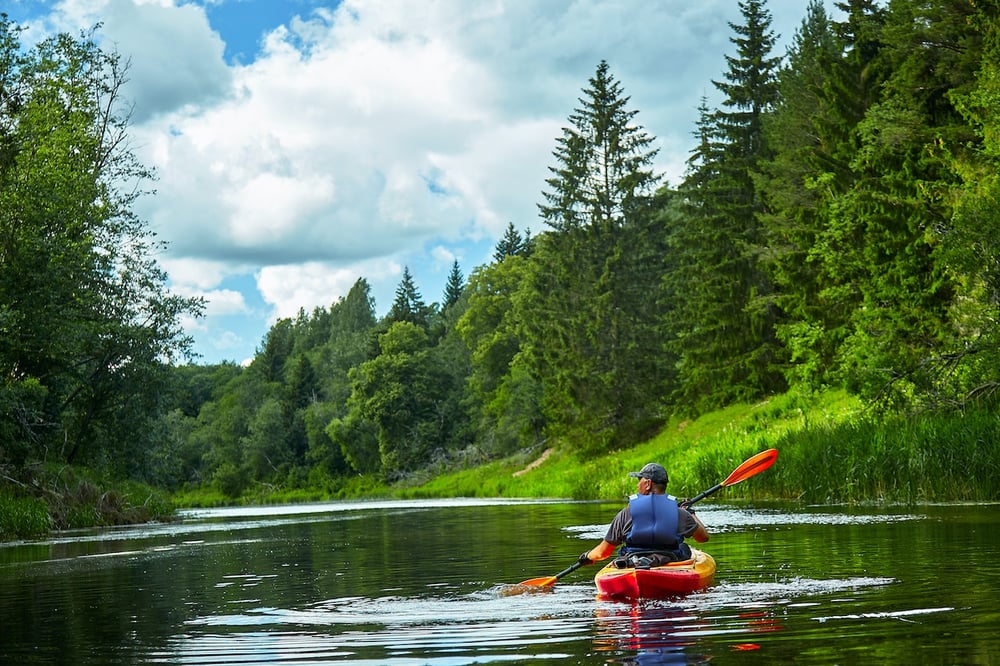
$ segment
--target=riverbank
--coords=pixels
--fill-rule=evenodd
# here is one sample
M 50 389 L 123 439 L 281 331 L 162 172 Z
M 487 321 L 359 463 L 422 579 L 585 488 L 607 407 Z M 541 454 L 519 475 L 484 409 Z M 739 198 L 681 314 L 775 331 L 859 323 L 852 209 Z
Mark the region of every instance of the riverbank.
M 201 507 L 240 504 L 271 504 L 366 498 L 518 497 L 620 500 L 635 490 L 628 473 L 651 461 L 661 462 L 670 472 L 669 492 L 680 497 L 690 497 L 722 481 L 742 461 L 763 449 L 778 448 L 778 460 L 770 469 L 748 481 L 726 489 L 718 498 L 795 500 L 810 503 L 908 503 L 1000 500 L 1000 416 L 989 409 L 961 413 L 879 417 L 868 413 L 860 402 L 840 391 L 806 396 L 788 394 L 752 405 L 736 405 L 691 420 L 675 418 L 651 441 L 585 460 L 557 442 L 473 467 L 430 469 L 392 486 L 375 477 L 355 476 L 300 488 L 259 487 L 235 500 L 210 487 L 198 487 L 170 496 L 142 485 L 95 479 L 71 468 L 37 469 L 23 479 L 6 478 L 0 490 L 0 538 L 10 539 L 43 534 L 49 530 L 170 519 L 174 507 Z
M 462 496 L 570 497 L 576 499 L 619 499 L 634 492 L 634 480 L 627 475 L 649 461 L 661 462 L 670 472 L 669 492 L 679 497 L 690 497 L 724 480 L 743 460 L 760 451 L 774 447 L 780 452 L 776 463 L 769 470 L 744 483 L 726 489 L 722 498 L 795 500 L 810 503 L 908 503 L 1000 500 L 1000 415 L 990 409 L 960 413 L 876 417 L 859 402 L 841 391 L 810 396 L 784 395 L 753 405 L 737 405 L 690 420 L 674 419 L 651 441 L 588 461 L 554 450 L 545 462 L 520 475 L 524 460 L 509 460 L 439 476 L 420 485 L 396 491 L 403 497 Z
M 34 465 L 24 469 L 0 469 L 0 540 L 41 536 L 52 531 L 86 527 L 119 525 L 172 520 L 175 511 L 173 504 L 165 493 L 140 483 L 108 479 L 89 470 L 64 465 L 56 466 Z
M 720 482 L 745 459 L 766 448 L 777 448 L 780 456 L 772 468 L 748 481 L 727 489 L 721 498 L 792 500 L 813 503 L 899 503 L 1000 500 L 1000 416 L 987 409 L 962 413 L 912 416 L 877 416 L 867 411 L 861 402 L 841 391 L 807 395 L 787 394 L 751 405 L 736 405 L 692 419 L 675 418 L 652 440 L 585 460 L 557 441 L 498 460 L 459 468 L 431 468 L 392 486 L 370 476 L 331 481 L 326 487 L 295 489 L 260 489 L 238 501 L 248 504 L 298 502 L 377 497 L 414 498 L 467 497 L 544 497 L 586 500 L 617 500 L 635 491 L 628 473 L 653 460 L 662 463 L 670 472 L 669 492 L 679 497 L 692 496 Z M 178 506 L 217 506 L 234 501 L 211 489 L 201 488 L 173 497 Z

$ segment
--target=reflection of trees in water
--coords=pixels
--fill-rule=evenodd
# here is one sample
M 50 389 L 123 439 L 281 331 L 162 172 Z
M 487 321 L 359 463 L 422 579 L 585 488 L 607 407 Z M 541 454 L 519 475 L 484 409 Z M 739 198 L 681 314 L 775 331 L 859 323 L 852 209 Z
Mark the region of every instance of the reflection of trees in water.
M 691 609 L 661 601 L 641 601 L 631 604 L 610 604 L 600 606 L 596 613 L 596 630 L 593 643 L 596 652 L 627 652 L 620 657 L 609 659 L 607 663 L 630 665 L 677 664 L 704 664 L 711 660 L 711 655 L 699 652 L 699 640 L 706 635 L 755 633 L 777 631 L 782 628 L 778 620 L 766 609 L 739 610 L 730 615 L 715 615 L 711 618 L 701 617 Z M 732 643 L 732 650 L 756 650 L 759 646 L 751 642 Z

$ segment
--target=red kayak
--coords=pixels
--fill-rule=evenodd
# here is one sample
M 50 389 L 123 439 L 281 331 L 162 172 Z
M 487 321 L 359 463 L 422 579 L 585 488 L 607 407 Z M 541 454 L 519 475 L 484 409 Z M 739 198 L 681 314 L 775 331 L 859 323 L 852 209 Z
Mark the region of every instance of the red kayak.
M 702 551 L 692 548 L 692 558 L 646 569 L 626 568 L 617 568 L 613 563 L 606 566 L 596 574 L 595 580 L 599 595 L 610 598 L 666 598 L 689 593 L 702 589 L 711 584 L 716 568 L 714 558 Z

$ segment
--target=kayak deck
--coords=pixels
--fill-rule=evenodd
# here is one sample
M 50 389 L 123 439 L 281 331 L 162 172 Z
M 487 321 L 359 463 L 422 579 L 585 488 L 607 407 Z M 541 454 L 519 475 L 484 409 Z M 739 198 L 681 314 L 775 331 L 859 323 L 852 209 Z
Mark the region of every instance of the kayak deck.
M 714 558 L 702 551 L 692 548 L 692 558 L 649 569 L 618 568 L 612 563 L 600 570 L 594 577 L 600 596 L 614 598 L 665 598 L 693 592 L 704 588 L 711 584 L 716 568 Z

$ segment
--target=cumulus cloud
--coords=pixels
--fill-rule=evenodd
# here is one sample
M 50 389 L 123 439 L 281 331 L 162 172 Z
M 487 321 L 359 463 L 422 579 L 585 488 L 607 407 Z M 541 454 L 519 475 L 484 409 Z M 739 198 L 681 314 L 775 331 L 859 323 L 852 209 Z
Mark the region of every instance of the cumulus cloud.
M 176 4 L 167 0 L 65 0 L 54 5 L 51 13 L 42 17 L 43 28 L 34 30 L 39 38 L 43 32 L 63 31 L 75 34 L 97 27 L 95 35 L 105 48 L 119 53 L 128 64 L 129 93 L 135 101 L 132 116 L 133 122 L 142 123 L 157 114 L 185 107 L 192 109 L 218 101 L 231 90 L 230 72 L 223 60 L 224 44 L 219 34 L 211 29 L 203 8 L 193 4 Z
M 402 267 L 392 260 L 340 267 L 320 262 L 307 262 L 299 264 L 263 267 L 257 275 L 257 285 L 264 299 L 271 307 L 271 320 L 295 317 L 301 307 L 308 313 L 315 307 L 328 307 L 348 292 L 360 276 L 379 281 L 398 280 L 402 272 Z
M 656 168 L 675 184 L 682 175 L 701 98 L 715 95 L 711 82 L 725 71 L 724 55 L 733 51 L 729 21 L 740 21 L 738 4 L 727 0 L 635 2 L 599 0 L 398 2 L 394 0 L 347 0 L 294 17 L 296 3 L 289 3 L 289 19 L 260 37 L 257 55 L 229 64 L 224 61 L 225 37 L 211 27 L 204 3 L 175 0 L 69 0 L 58 4 L 48 20 L 61 28 L 103 21 L 102 36 L 133 63 L 128 93 L 135 97 L 134 136 L 139 158 L 158 172 L 157 195 L 140 200 L 137 211 L 171 247 L 165 262 L 176 289 L 208 296 L 213 313 L 253 308 L 219 285 L 237 275 L 252 276 L 271 319 L 335 302 L 362 276 L 390 296 L 403 265 L 422 265 L 443 282 L 455 257 L 463 258 L 463 246 L 499 239 L 508 223 L 540 231 L 537 209 L 556 139 L 600 61 L 607 60 L 660 152 Z M 790 37 L 805 11 L 785 2 L 775 8 L 775 31 Z

